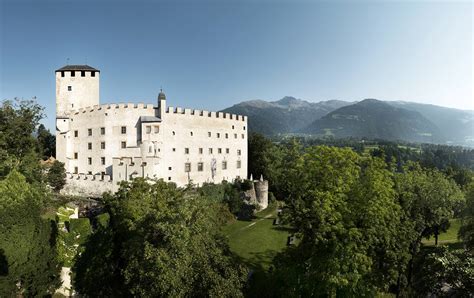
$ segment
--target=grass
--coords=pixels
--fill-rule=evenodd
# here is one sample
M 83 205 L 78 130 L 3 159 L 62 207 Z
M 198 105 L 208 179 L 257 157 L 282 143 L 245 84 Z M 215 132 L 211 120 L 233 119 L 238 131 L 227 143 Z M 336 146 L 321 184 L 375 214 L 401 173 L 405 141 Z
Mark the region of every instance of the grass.
M 459 219 L 454 219 L 450 221 L 450 226 L 447 232 L 443 233 L 440 234 L 438 238 L 438 245 L 443 244 L 448 244 L 457 243 L 458 241 L 457 235 L 461 225 L 461 220 Z M 431 246 L 435 245 L 435 241 L 434 237 L 429 238 L 431 239 L 423 239 L 422 242 L 424 245 Z
M 269 268 L 275 255 L 285 249 L 290 229 L 283 226 L 274 226 L 273 222 L 277 215 L 276 204 L 256 214 L 256 218 L 251 221 L 244 221 L 238 220 L 224 227 L 223 231 L 229 240 L 230 249 L 246 264 L 251 268 L 255 270 L 265 270 Z

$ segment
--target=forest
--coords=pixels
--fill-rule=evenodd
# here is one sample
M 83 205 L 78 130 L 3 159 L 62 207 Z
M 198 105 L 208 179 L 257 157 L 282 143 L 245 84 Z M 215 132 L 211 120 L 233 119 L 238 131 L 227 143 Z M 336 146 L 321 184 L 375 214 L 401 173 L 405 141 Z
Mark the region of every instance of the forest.
M 256 134 L 249 135 L 249 174 L 269 180 L 271 204 L 281 212 L 281 227 L 288 231 L 292 241 L 271 258 L 269 265 L 259 271 L 243 260 L 231 247 L 226 227 L 246 216 L 260 216 L 242 201 L 241 193 L 250 187 L 247 180 L 181 188 L 171 183 L 138 179 L 121 183 L 118 193 L 105 193 L 99 200 L 101 212 L 73 220 L 56 215 L 61 206 L 76 198 L 64 197 L 59 193 L 65 182 L 64 166 L 58 161 L 46 166 L 39 162 L 54 154 L 54 136 L 39 123 L 44 116 L 43 108 L 34 101 L 14 100 L 3 102 L 0 107 L 0 297 L 23 296 L 58 296 L 61 267 L 72 267 L 72 284 L 76 293 L 86 297 L 164 296 L 181 297 L 282 297 L 286 296 L 349 297 L 398 297 L 443 296 L 468 297 L 474 292 L 474 150 L 459 147 L 374 141 L 289 138 L 275 140 Z M 454 220 L 460 223 L 456 242 L 444 243 L 438 237 L 450 229 Z M 70 242 L 75 249 L 70 255 L 65 250 Z M 425 239 L 434 239 L 434 245 L 427 245 Z

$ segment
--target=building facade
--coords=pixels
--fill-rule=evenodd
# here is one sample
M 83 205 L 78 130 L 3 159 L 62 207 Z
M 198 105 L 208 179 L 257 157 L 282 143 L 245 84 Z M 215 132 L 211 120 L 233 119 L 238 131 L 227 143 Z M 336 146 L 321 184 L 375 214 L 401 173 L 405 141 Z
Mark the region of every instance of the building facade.
M 237 178 L 247 178 L 247 117 L 225 113 L 181 108 L 168 106 L 165 94 L 160 91 L 156 104 L 111 104 L 99 105 L 99 87 L 100 71 L 87 65 L 69 65 L 56 70 L 56 125 L 56 158 L 65 164 L 68 179 L 65 189 L 65 193 L 94 196 L 108 190 L 114 191 L 117 187 L 117 182 L 130 180 L 137 177 L 159 178 L 183 186 L 189 183 L 200 184 L 207 182 L 231 181 Z

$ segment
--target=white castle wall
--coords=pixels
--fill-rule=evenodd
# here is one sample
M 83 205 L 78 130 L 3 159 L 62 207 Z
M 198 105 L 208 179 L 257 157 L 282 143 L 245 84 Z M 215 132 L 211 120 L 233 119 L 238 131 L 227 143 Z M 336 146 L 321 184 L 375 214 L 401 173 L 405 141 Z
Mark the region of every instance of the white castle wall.
M 99 104 L 99 80 L 100 72 L 95 70 L 95 76 L 92 77 L 92 71 L 84 71 L 84 77 L 81 76 L 81 71 L 75 71 L 75 76 L 71 77 L 71 71 L 56 71 L 56 113 L 61 116 L 71 109 L 76 109 Z M 70 85 L 71 90 L 67 90 Z M 62 77 L 62 73 L 64 73 L 64 77 Z
M 198 184 L 205 182 L 220 182 L 224 180 L 231 181 L 238 177 L 247 178 L 247 118 L 243 116 L 189 109 L 166 107 L 166 100 L 160 100 L 161 109 L 150 104 L 119 104 L 97 105 L 68 110 L 57 117 L 57 159 L 65 163 L 67 172 L 78 174 L 68 181 L 64 192 L 70 194 L 97 195 L 106 190 L 116 190 L 116 182 L 139 177 L 160 178 L 183 186 L 191 182 Z M 88 178 L 104 174 L 115 183 Z M 57 106 L 61 107 L 70 99 L 59 96 Z M 146 116 L 154 122 L 140 122 L 141 116 Z M 57 80 L 68 82 L 71 78 L 57 76 Z M 186 163 L 190 163 L 192 169 L 188 172 L 184 171 Z M 95 83 L 85 78 L 84 89 L 89 81 L 95 89 Z M 214 175 L 211 166 L 214 160 L 216 165 Z M 203 164 L 202 171 L 197 170 L 199 162 Z M 126 127 L 126 133 L 122 133 L 122 127 Z M 122 142 L 126 142 L 126 148 L 122 148 Z M 105 134 L 102 134 L 101 128 L 105 128 Z M 222 167 L 225 161 L 228 168 Z M 106 164 L 101 164 L 104 157 Z M 101 146 L 105 142 L 105 149 Z M 90 136 L 89 129 L 93 130 Z

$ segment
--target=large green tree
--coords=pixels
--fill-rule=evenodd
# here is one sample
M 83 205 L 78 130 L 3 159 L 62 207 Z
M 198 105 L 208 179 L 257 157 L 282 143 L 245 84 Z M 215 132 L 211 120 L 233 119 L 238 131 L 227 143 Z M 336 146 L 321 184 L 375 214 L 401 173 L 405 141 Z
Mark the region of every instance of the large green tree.
M 321 146 L 306 148 L 303 153 L 297 143 L 289 149 L 285 165 L 284 176 L 287 199 L 287 220 L 295 227 L 300 240 L 299 244 L 282 257 L 275 274 L 281 282 L 281 290 L 291 295 L 317 296 L 336 295 L 355 295 L 372 294 L 380 290 L 388 290 L 388 286 L 396 282 L 397 274 L 396 266 L 406 258 L 401 252 L 406 244 L 399 242 L 400 208 L 397 203 L 393 185 L 391 172 L 386 169 L 386 165 L 380 158 L 362 157 L 350 149 Z
M 0 297 L 7 297 L 20 295 L 29 297 L 36 296 L 44 296 L 53 293 L 58 284 L 59 269 L 56 259 L 54 225 L 40 217 L 42 202 L 46 195 L 44 190 L 26 182 L 25 178 L 14 169 L 4 180 L 0 181 L 0 264 L 0 288 Z
M 136 179 L 130 183 L 123 183 L 116 194 L 106 196 L 104 200 L 110 215 L 110 222 L 109 226 L 90 238 L 83 253 L 76 263 L 76 275 L 74 281 L 76 288 L 80 293 L 92 296 L 100 295 L 105 296 L 127 295 L 138 296 L 170 296 L 174 297 L 193 296 L 240 296 L 246 277 L 246 270 L 235 263 L 224 240 L 218 233 L 216 218 L 216 208 L 212 201 L 203 199 L 160 180 L 153 183 L 142 179 Z M 90 252 L 100 252 L 99 259 Z M 101 267 L 107 269 L 105 273 Z M 92 258 L 90 263 L 87 258 Z

